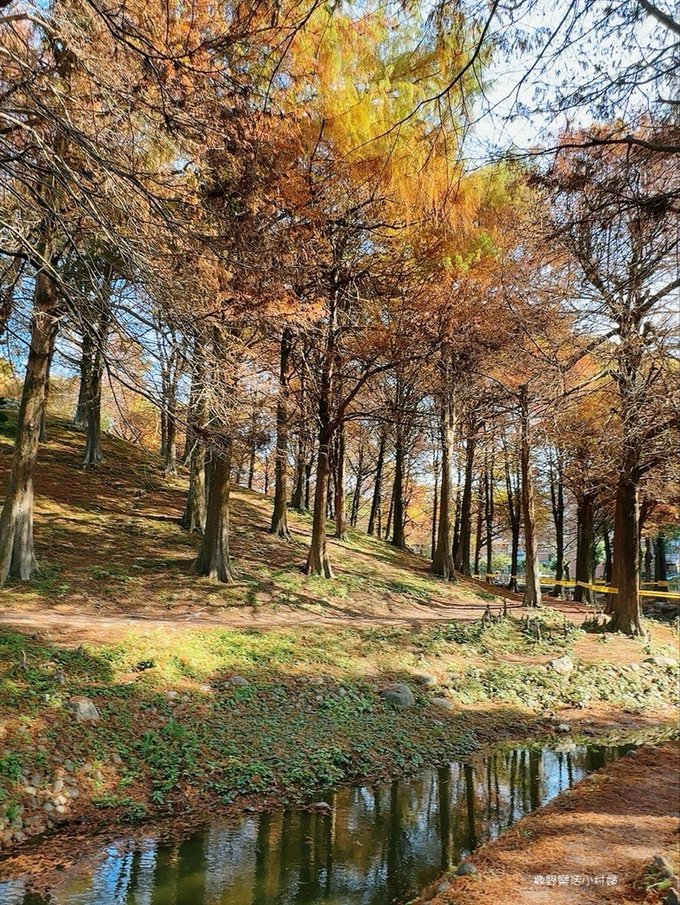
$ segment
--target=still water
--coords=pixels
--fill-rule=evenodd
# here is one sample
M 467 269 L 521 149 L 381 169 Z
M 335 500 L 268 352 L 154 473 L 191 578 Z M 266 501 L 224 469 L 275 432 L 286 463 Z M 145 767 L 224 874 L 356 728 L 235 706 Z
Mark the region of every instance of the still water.
M 404 902 L 413 897 L 450 865 L 577 781 L 635 747 L 576 747 L 567 743 L 560 749 L 523 749 L 505 750 L 422 772 L 414 778 L 379 785 L 348 788 L 325 797 L 332 810 L 327 813 L 291 810 L 226 819 L 213 818 L 181 840 L 164 840 L 162 828 L 152 828 L 100 845 L 87 875 L 58 884 L 46 898 L 29 892 L 24 879 L 0 881 L 0 905 L 251 905 L 386 905 Z

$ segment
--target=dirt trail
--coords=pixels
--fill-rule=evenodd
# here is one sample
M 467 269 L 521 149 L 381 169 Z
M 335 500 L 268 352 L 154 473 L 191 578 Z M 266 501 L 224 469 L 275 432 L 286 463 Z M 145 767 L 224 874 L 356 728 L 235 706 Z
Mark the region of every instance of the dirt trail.
M 435 905 L 480 905 L 492 902 L 506 902 L 515 905 L 598 905 L 608 903 L 661 902 L 658 892 L 645 892 L 641 883 L 646 867 L 657 854 L 668 858 L 673 868 L 678 869 L 678 820 L 680 804 L 680 746 L 673 742 L 659 749 L 645 748 L 615 762 L 604 770 L 590 776 L 550 804 L 522 820 L 500 838 L 480 848 L 470 859 L 479 872 L 472 877 L 454 877 L 451 889 L 433 900 Z
M 465 600 L 447 602 L 435 601 L 389 607 L 393 611 L 372 612 L 351 600 L 338 602 L 327 612 L 312 612 L 302 607 L 281 607 L 275 610 L 269 608 L 262 610 L 247 606 L 215 607 L 208 604 L 203 608 L 197 605 L 173 607 L 172 615 L 161 617 L 155 610 L 141 611 L 121 609 L 117 612 L 94 612 L 80 609 L 72 605 L 56 603 L 50 608 L 23 602 L 17 607 L 0 607 L 0 625 L 27 630 L 80 634 L 84 637 L 110 638 L 112 633 L 124 633 L 132 629 L 184 631 L 191 629 L 227 628 L 264 630 L 314 626 L 336 626 L 368 627 L 379 625 L 423 625 L 454 621 L 466 622 L 480 619 L 486 608 L 486 602 Z M 550 605 L 578 623 L 583 618 L 583 610 L 565 601 L 551 601 Z M 518 617 L 533 612 L 510 600 L 508 610 Z

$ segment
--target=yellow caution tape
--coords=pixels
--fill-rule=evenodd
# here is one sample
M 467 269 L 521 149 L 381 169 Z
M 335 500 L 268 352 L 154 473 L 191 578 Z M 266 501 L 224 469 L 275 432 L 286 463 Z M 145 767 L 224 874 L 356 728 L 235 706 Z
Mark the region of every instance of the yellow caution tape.
M 641 587 L 669 587 L 669 581 L 664 580 L 662 581 L 649 581 L 641 582 Z
M 680 599 L 680 592 L 648 591 L 650 590 L 640 590 L 639 593 L 640 596 L 676 599 Z

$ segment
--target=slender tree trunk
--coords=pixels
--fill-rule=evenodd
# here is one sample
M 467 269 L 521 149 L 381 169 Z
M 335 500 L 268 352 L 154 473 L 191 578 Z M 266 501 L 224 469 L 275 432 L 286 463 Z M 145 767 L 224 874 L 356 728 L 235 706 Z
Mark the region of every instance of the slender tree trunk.
M 362 442 L 359 449 L 356 473 L 356 480 L 355 487 L 352 499 L 352 503 L 350 517 L 350 525 L 356 529 L 358 521 L 364 477 L 364 447 Z
M 165 471 L 170 475 L 175 475 L 177 472 L 177 427 L 175 391 L 173 387 L 173 395 L 169 402 L 169 406 L 166 416 L 166 428 L 165 445 L 163 454 Z
M 453 531 L 452 548 L 452 555 L 454 563 L 459 561 L 461 536 L 461 512 L 462 506 L 460 480 L 460 474 L 458 474 L 458 483 L 456 486 L 455 511 L 455 515 Z
M 200 338 L 196 336 L 192 372 L 192 383 L 187 433 L 192 439 L 192 444 L 188 451 L 189 483 L 185 511 L 182 518 L 182 526 L 192 533 L 204 533 L 206 525 L 209 463 L 204 438 L 204 433 L 208 417 L 208 405 L 205 361 L 203 357 Z
M 294 490 L 291 501 L 291 508 L 299 512 L 305 511 L 309 506 L 309 498 L 305 491 L 306 478 L 307 474 L 306 465 L 307 432 L 305 420 L 305 406 L 306 398 L 305 373 L 303 368 L 300 374 L 300 391 L 299 398 L 300 416 L 296 462 Z
M 311 497 L 311 486 L 312 462 L 311 460 L 305 464 L 305 485 L 304 506 L 306 511 L 310 511 Z
M 576 581 L 592 585 L 593 581 L 595 539 L 594 528 L 594 496 L 588 492 L 582 492 L 577 501 L 577 542 Z M 577 584 L 574 595 L 576 601 L 592 605 L 594 601 L 594 593 L 592 589 L 581 587 Z
M 639 473 L 636 463 L 624 462 L 618 479 L 614 531 L 613 564 L 613 581 L 618 590 L 617 594 L 610 597 L 612 617 L 607 627 L 609 631 L 619 631 L 628 635 L 643 635 L 642 620 L 639 593 L 639 565 L 638 548 L 639 542 L 638 519 L 638 495 Z
M 86 427 L 86 443 L 83 463 L 83 467 L 95 468 L 102 462 L 103 458 L 101 443 L 101 411 L 102 389 L 106 346 L 110 322 L 109 301 L 107 297 L 104 309 L 100 312 L 99 320 L 94 331 L 94 346 L 90 371 L 90 382 L 87 394 L 85 419 Z M 110 273 L 105 287 L 108 292 Z
M 486 538 L 486 580 L 490 581 L 493 577 L 492 571 L 493 549 L 494 500 L 494 463 L 492 457 L 485 471 L 485 516 Z
M 522 505 L 524 520 L 525 548 L 525 589 L 523 599 L 524 606 L 531 607 L 538 607 L 541 603 L 541 593 L 539 572 L 538 545 L 535 516 L 535 505 L 531 456 L 529 413 L 527 394 L 525 387 L 521 399 L 521 467 L 522 489 Z
M 390 495 L 390 499 L 388 508 L 386 524 L 385 525 L 384 538 L 387 540 L 391 533 L 391 529 L 394 509 L 394 499 L 393 486 Z
M 653 558 L 653 550 L 652 539 L 646 536 L 645 541 L 644 566 L 644 577 L 647 582 L 653 581 L 653 570 L 652 566 Z
M 332 437 L 327 425 L 320 431 L 317 461 L 316 477 L 312 531 L 312 537 L 305 571 L 307 574 L 333 578 L 333 572 L 328 554 L 326 528 L 327 498 L 330 472 L 329 447 Z
M 662 532 L 658 532 L 655 542 L 655 583 L 667 583 L 666 548 L 666 535 Z
M 506 445 L 503 444 L 506 489 L 509 523 L 511 534 L 511 572 L 507 587 L 512 591 L 517 592 L 517 578 L 519 547 L 519 540 L 521 525 L 520 507 L 519 476 L 513 486 L 509 454 Z
M 45 399 L 42 408 L 39 442 L 43 443 L 47 441 L 47 408 L 49 404 L 50 384 L 50 377 L 55 348 L 57 333 L 56 328 L 51 338 L 47 369 L 47 378 L 45 390 Z
M 453 545 L 452 530 L 453 467 L 455 438 L 455 411 L 450 386 L 450 367 L 444 366 L 442 378 L 444 386 L 440 404 L 441 468 L 441 481 L 439 511 L 439 522 L 437 536 L 437 543 L 432 563 L 432 571 L 446 580 L 456 580 L 452 549 Z
M 386 441 L 386 434 L 384 430 L 381 430 L 376 468 L 372 501 L 367 532 L 370 536 L 374 534 L 379 522 L 382 492 L 382 482 Z M 380 531 L 378 527 L 378 537 L 380 535 Z
M 307 574 L 329 578 L 334 578 L 327 547 L 326 523 L 329 479 L 331 469 L 330 464 L 331 447 L 334 437 L 334 429 L 331 416 L 331 403 L 334 381 L 334 369 L 336 349 L 337 306 L 338 302 L 337 293 L 334 291 L 331 297 L 330 321 L 322 367 L 319 392 L 318 415 L 319 428 L 316 478 L 310 547 L 305 570 Z
M 603 530 L 603 537 L 605 554 L 604 573 L 604 578 L 607 585 L 610 585 L 612 580 L 612 551 L 609 527 L 605 526 Z
M 247 484 L 247 488 L 252 491 L 254 482 L 255 467 L 256 459 L 256 449 L 255 442 L 252 442 L 250 446 L 248 475 Z
M 483 521 L 483 485 L 480 479 L 478 487 L 477 511 L 475 537 L 474 565 L 473 574 L 480 576 L 479 569 L 482 543 Z
M 212 451 L 209 469 L 209 490 L 205 530 L 200 550 L 194 565 L 195 572 L 216 581 L 227 583 L 233 582 L 233 577 L 229 547 L 230 498 L 231 442 L 227 441 L 222 449 Z
M 404 526 L 404 446 L 401 425 L 397 424 L 395 447 L 395 468 L 392 497 L 393 501 L 393 521 L 392 544 L 400 549 L 406 549 Z
M 472 497 L 474 470 L 474 461 L 476 442 L 476 438 L 472 429 L 468 436 L 466 446 L 466 464 L 461 513 L 460 546 L 458 551 L 459 555 L 456 565 L 456 569 L 466 576 L 470 576 L 471 542 L 472 527 L 471 522 Z
M 561 455 L 558 451 L 555 467 L 550 462 L 550 483 L 551 503 L 556 541 L 556 556 L 555 575 L 556 581 L 550 596 L 560 598 L 564 596 L 563 585 L 559 583 L 564 579 L 564 491 L 562 475 L 562 466 Z
M 271 533 L 283 538 L 291 538 L 287 520 L 288 490 L 288 432 L 289 410 L 289 365 L 292 346 L 292 331 L 287 327 L 282 332 L 280 355 L 279 386 L 276 417 L 277 429 L 275 460 L 275 484 L 274 505 L 270 529 Z
M 83 331 L 82 344 L 82 350 L 80 368 L 80 373 L 79 394 L 74 419 L 74 424 L 81 428 L 86 427 L 88 397 L 91 378 L 94 344 L 92 334 L 88 327 Z
M 433 561 L 435 553 L 437 540 L 439 491 L 438 485 L 439 481 L 439 473 L 438 462 L 435 468 L 434 479 L 433 502 L 433 510 L 431 528 L 431 552 L 430 557 Z
M 34 475 L 39 445 L 39 435 L 45 401 L 52 341 L 57 328 L 58 307 L 56 286 L 53 277 L 43 270 L 36 274 L 30 346 L 20 409 L 18 414 L 17 431 L 7 490 L 0 520 L 0 584 L 4 584 L 8 576 L 29 580 L 36 566 L 33 535 Z
M 346 540 L 347 536 L 346 521 L 346 499 L 345 476 L 346 454 L 346 434 L 345 425 L 343 421 L 340 425 L 337 431 L 337 454 L 335 488 L 335 516 L 336 526 L 335 537 L 341 540 Z

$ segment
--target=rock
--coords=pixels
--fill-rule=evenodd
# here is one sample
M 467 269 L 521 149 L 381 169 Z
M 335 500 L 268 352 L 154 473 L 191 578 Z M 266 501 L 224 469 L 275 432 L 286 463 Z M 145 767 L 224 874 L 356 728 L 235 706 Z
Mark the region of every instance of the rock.
M 207 684 L 202 684 L 198 687 L 200 691 L 207 694 L 212 692 L 213 690 L 211 685 Z
M 170 690 L 166 692 L 166 697 L 170 700 L 175 700 L 179 698 L 179 693 L 174 690 Z
M 426 673 L 419 673 L 415 675 L 415 679 L 421 684 L 427 687 L 435 686 L 439 684 L 437 679 L 434 675 Z
M 67 706 L 74 713 L 77 722 L 94 722 L 99 721 L 100 717 L 99 713 L 93 701 L 86 697 L 82 696 L 74 696 L 69 701 Z
M 37 795 L 37 791 L 34 787 L 30 786 L 26 786 L 23 790 L 25 794 L 30 796 L 33 797 Z
M 568 733 L 571 731 L 571 727 L 567 724 L 565 723 L 561 723 L 557 725 L 557 731 L 564 733 Z
M 57 794 L 61 792 L 64 788 L 64 784 L 63 780 L 59 779 L 58 778 L 53 785 L 53 792 Z
M 234 687 L 245 687 L 250 684 L 246 678 L 239 675 L 235 675 L 229 678 L 228 683 Z
M 439 708 L 444 710 L 451 711 L 454 709 L 454 703 L 448 699 L 438 697 L 432 699 L 432 705 Z
M 640 670 L 640 665 L 637 663 L 631 663 L 629 666 L 629 670 L 633 672 L 639 672 Z
M 415 706 L 415 697 L 410 687 L 404 683 L 394 683 L 380 690 L 380 696 L 387 702 L 403 707 Z
M 652 656 L 644 659 L 643 663 L 651 664 L 655 666 L 670 668 L 678 667 L 678 661 L 671 657 L 665 656 Z
M 664 905 L 680 905 L 680 894 L 674 888 L 670 888 L 666 893 L 664 901 Z
M 444 879 L 436 886 L 435 891 L 436 895 L 441 895 L 451 890 L 452 886 L 448 880 Z
M 563 656 L 550 662 L 550 668 L 559 675 L 568 675 L 574 668 L 574 662 L 567 656 Z
M 48 813 L 50 813 L 54 811 L 54 805 L 50 802 L 46 802 L 43 806 L 43 810 Z
M 75 768 L 73 763 L 70 759 L 66 759 L 64 762 L 64 769 L 68 772 L 74 772 Z
M 457 867 L 456 874 L 459 876 L 468 876 L 476 874 L 477 872 L 475 865 L 469 862 L 463 862 Z

